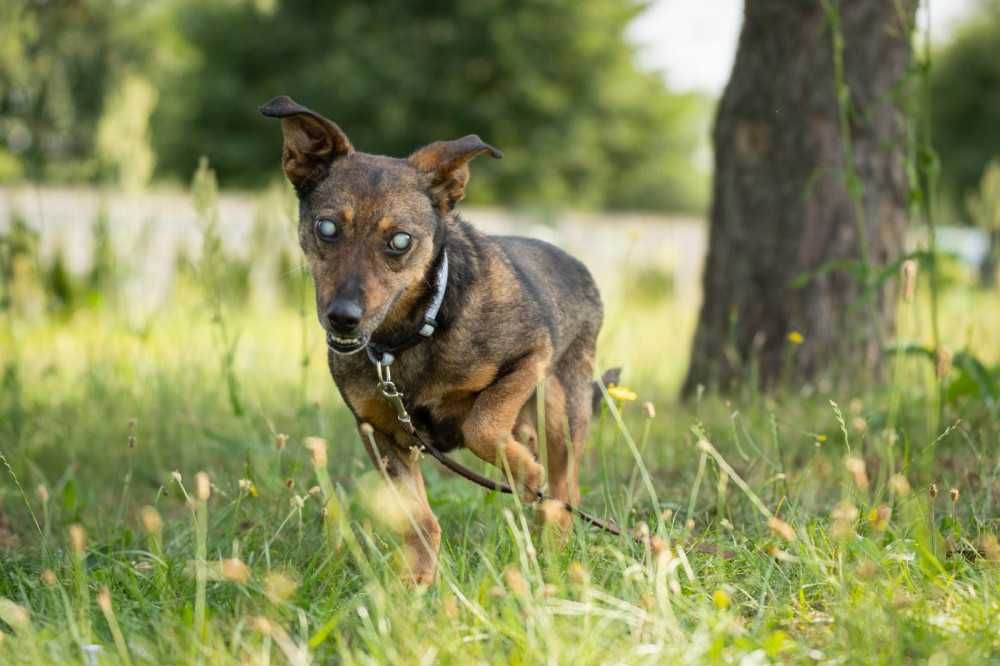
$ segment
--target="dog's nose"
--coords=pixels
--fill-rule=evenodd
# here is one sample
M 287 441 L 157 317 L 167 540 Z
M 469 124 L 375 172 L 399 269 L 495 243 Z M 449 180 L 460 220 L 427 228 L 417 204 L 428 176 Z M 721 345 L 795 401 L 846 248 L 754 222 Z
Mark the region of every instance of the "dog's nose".
M 363 312 L 359 303 L 355 301 L 346 299 L 334 299 L 327 308 L 326 317 L 330 327 L 337 331 L 346 333 L 353 332 L 361 322 Z

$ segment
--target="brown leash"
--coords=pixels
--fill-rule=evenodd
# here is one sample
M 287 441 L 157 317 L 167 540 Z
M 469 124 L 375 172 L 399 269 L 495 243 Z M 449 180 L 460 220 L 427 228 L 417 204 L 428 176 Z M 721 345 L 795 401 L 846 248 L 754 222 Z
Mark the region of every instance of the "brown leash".
M 378 358 L 371 356 L 378 375 L 378 387 L 384 398 L 392 405 L 403 428 L 417 443 L 418 449 L 431 455 L 443 466 L 467 480 L 488 490 L 509 494 L 514 494 L 513 489 L 506 483 L 492 480 L 453 460 L 431 442 L 424 440 L 414 426 L 403 401 L 403 395 L 392 381 L 388 364 L 383 364 Z M 565 510 L 592 525 L 617 536 L 622 536 L 622 530 L 613 522 L 596 517 L 566 502 L 550 498 L 540 491 L 535 491 L 537 501 L 555 501 L 563 505 Z

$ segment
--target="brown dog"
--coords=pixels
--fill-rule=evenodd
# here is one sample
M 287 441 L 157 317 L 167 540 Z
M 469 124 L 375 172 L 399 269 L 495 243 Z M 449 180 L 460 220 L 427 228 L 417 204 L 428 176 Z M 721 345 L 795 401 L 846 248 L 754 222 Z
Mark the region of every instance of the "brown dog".
M 331 375 L 360 426 L 367 423 L 374 429 L 374 448 L 365 435 L 361 437 L 376 465 L 382 465 L 409 502 L 419 530 L 408 528 L 404 537 L 411 578 L 418 584 L 433 580 L 441 529 L 428 504 L 418 458 L 410 453 L 413 442 L 377 388 L 373 360 L 388 362 L 418 431 L 444 450 L 465 446 L 486 462 L 507 467 L 526 498 L 532 500 L 547 476 L 537 459 L 535 389 L 543 385 L 549 495 L 574 505 L 579 504 L 578 467 L 592 412 L 595 345 L 603 315 L 599 291 L 584 265 L 550 244 L 525 238 L 485 236 L 454 213 L 469 179 L 468 161 L 483 153 L 499 159 L 501 153 L 475 136 L 433 143 L 402 159 L 358 153 L 337 124 L 283 96 L 261 107 L 263 115 L 282 119 L 284 172 L 298 193 L 300 204 L 299 238 L 314 277 L 319 321 L 327 332 Z M 548 517 L 566 531 L 572 516 L 562 509 Z

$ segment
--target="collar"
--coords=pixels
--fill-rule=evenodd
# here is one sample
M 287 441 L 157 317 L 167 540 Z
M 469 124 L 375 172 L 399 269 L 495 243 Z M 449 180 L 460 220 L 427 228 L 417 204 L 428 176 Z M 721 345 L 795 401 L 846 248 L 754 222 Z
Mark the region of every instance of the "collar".
M 447 251 L 443 249 L 441 259 L 435 277 L 434 285 L 435 291 L 426 311 L 419 329 L 411 334 L 401 342 L 393 346 L 381 345 L 371 340 L 367 343 L 366 350 L 367 354 L 372 363 L 386 366 L 391 365 L 399 354 L 415 346 L 435 333 L 438 326 L 437 317 L 443 303 L 447 286 L 449 269 Z

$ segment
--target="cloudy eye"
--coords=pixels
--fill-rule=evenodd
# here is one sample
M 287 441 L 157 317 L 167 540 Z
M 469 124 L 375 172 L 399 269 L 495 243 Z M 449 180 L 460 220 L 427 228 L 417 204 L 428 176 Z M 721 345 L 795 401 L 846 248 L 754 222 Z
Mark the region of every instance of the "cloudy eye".
M 400 232 L 393 235 L 390 239 L 388 245 L 390 250 L 395 253 L 402 253 L 406 251 L 410 248 L 412 242 L 412 238 L 408 233 Z
M 322 218 L 316 221 L 315 229 L 318 237 L 325 242 L 330 242 L 334 240 L 338 233 L 337 223 L 330 219 Z

